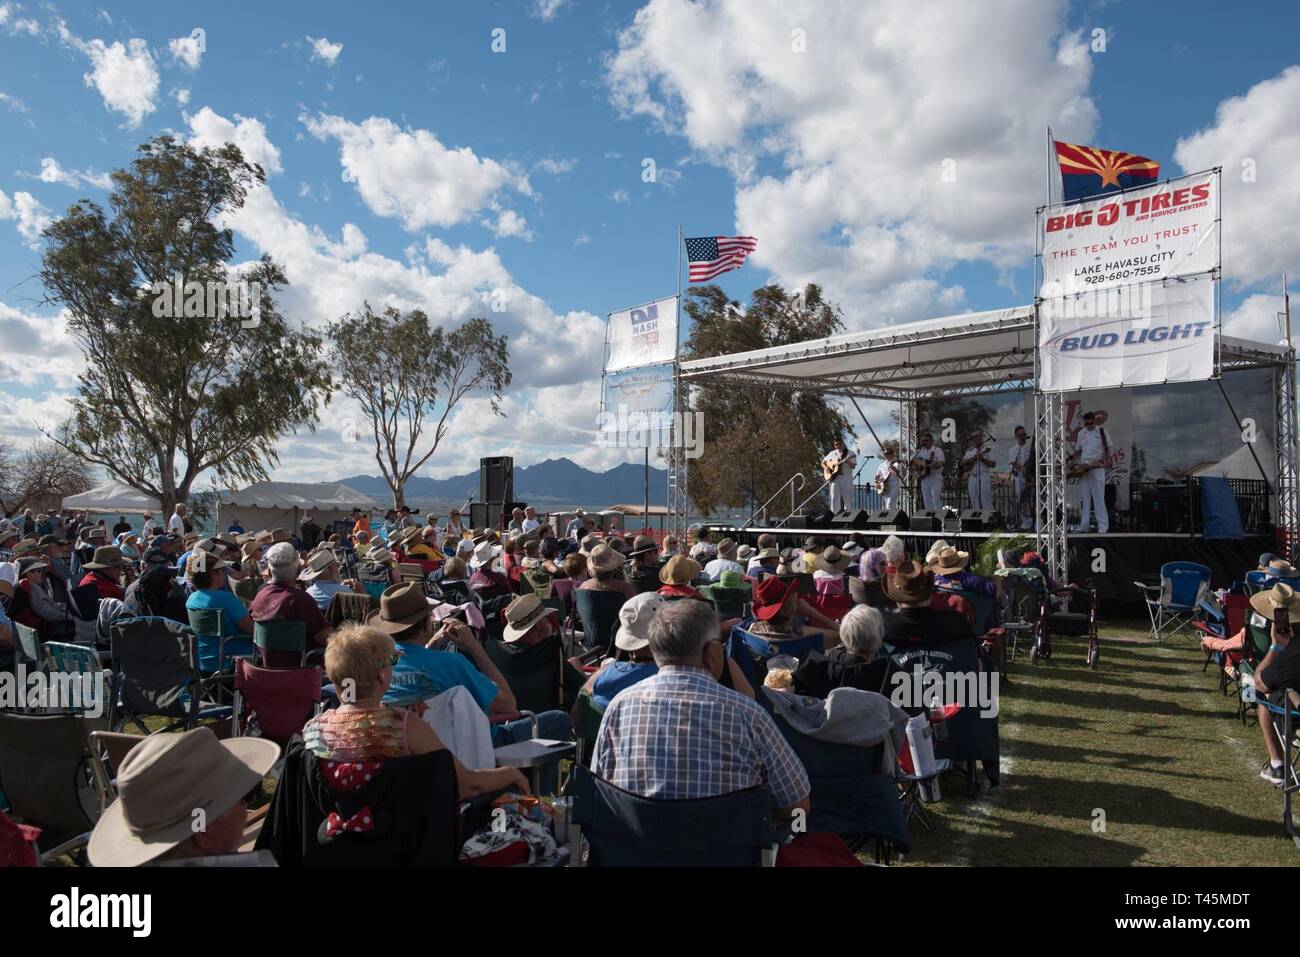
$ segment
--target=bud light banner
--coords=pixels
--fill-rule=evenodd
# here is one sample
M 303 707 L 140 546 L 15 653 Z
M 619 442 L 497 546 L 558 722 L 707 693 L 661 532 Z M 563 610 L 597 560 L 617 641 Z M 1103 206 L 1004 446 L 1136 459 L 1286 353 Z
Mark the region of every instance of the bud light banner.
M 677 298 L 672 297 L 655 302 L 609 314 L 604 371 L 613 372 L 636 367 L 674 361 L 677 355 Z
M 1089 291 L 1040 301 L 1038 305 L 1039 381 L 1043 391 L 1069 391 L 1211 379 L 1215 369 L 1215 279 L 1207 274 L 1198 277 L 1099 291 Z
M 1212 171 L 1076 203 L 1049 206 L 1041 212 L 1039 223 L 1043 276 L 1040 298 L 1056 298 L 1086 291 L 1216 272 L 1219 267 L 1219 175 Z

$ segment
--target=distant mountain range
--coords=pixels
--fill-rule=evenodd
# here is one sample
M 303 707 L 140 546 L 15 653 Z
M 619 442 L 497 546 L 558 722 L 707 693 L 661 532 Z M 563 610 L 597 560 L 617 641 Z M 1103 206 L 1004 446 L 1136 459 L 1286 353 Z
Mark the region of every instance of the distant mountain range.
M 516 501 L 527 502 L 545 510 L 553 510 L 574 506 L 601 508 L 616 504 L 642 504 L 644 500 L 644 466 L 625 462 L 603 473 L 587 469 L 564 457 L 514 468 L 514 495 Z M 438 479 L 416 476 L 407 483 L 405 493 L 408 504 L 421 509 L 462 504 L 469 496 L 478 501 L 479 485 L 479 470 L 445 479 Z M 381 475 L 354 475 L 336 480 L 385 503 L 391 502 L 391 492 Z M 664 505 L 666 501 L 666 470 L 651 466 L 649 473 L 650 505 Z

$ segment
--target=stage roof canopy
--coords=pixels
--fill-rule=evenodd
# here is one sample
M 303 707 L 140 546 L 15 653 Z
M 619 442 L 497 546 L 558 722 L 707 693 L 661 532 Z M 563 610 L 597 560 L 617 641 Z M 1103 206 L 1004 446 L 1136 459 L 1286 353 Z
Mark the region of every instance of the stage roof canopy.
M 914 399 L 932 396 L 1032 390 L 1034 383 L 1034 306 L 1022 306 L 877 328 L 778 347 L 684 362 L 681 367 L 681 378 L 688 383 L 727 382 L 877 399 Z M 1284 363 L 1286 351 L 1279 345 L 1220 336 L 1221 359 L 1224 370 Z

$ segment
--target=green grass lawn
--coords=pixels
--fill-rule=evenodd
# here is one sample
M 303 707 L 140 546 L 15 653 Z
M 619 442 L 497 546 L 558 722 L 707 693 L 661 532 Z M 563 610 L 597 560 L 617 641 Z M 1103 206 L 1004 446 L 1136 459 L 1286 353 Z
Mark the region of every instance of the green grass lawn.
M 1054 638 L 1051 661 L 1035 666 L 1022 655 L 1009 667 L 1001 699 L 1002 783 L 990 789 L 982 774 L 980 798 L 971 800 L 960 776 L 943 777 L 943 801 L 927 806 L 936 829 L 932 835 L 914 823 L 912 853 L 901 863 L 940 865 L 1300 865 L 1300 853 L 1281 828 L 1282 794 L 1256 776 L 1267 752 L 1253 713 L 1244 727 L 1236 716 L 1234 699 L 1221 695 L 1213 668 L 1202 674 L 1203 656 L 1192 641 L 1179 635 L 1157 645 L 1149 641 L 1144 624 L 1132 622 L 1103 628 L 1100 670 L 1085 667 L 1083 640 Z M 1093 829 L 1097 811 L 1104 813 L 1104 831 Z

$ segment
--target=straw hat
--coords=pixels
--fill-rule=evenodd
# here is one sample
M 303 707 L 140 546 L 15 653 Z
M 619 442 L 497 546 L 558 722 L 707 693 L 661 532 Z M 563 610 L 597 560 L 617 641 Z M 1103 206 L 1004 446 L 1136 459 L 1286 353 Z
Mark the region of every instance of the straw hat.
M 195 549 L 190 555 L 186 563 L 187 571 L 191 573 L 209 573 L 216 570 L 230 567 L 228 563 L 209 551 Z
M 928 568 L 910 560 L 905 560 L 891 572 L 882 577 L 882 588 L 888 598 L 898 603 L 923 604 L 929 600 L 933 589 L 933 574 Z
M 493 545 L 489 540 L 485 540 L 474 548 L 474 559 L 477 564 L 481 566 L 487 566 L 499 553 L 499 547 Z
M 1255 610 L 1270 621 L 1274 620 L 1275 611 L 1280 608 L 1285 607 L 1293 620 L 1300 614 L 1300 597 L 1291 586 L 1279 582 L 1267 591 L 1260 591 L 1250 597 L 1250 604 Z
M 617 648 L 631 652 L 648 647 L 650 626 L 655 616 L 667 601 L 665 597 L 653 592 L 645 592 L 637 595 L 625 602 L 619 612 L 619 628 L 615 635 L 615 644 Z
M 664 584 L 688 585 L 699 575 L 702 566 L 696 560 L 680 555 L 674 555 L 662 568 L 659 575 L 660 581 Z
M 589 573 L 594 576 L 616 570 L 622 567 L 624 560 L 622 554 L 616 551 L 610 546 L 606 544 L 600 544 L 595 547 L 588 557 L 587 562 Z
M 429 616 L 429 605 L 420 582 L 403 582 L 386 588 L 380 598 L 380 607 L 367 615 L 365 624 L 376 628 L 390 635 L 403 633 Z
M 781 554 L 774 546 L 757 551 L 753 557 L 759 561 L 775 558 L 780 560 Z
M 952 546 L 945 546 L 936 553 L 932 562 L 933 570 L 941 574 L 953 574 L 959 572 L 967 566 L 971 555 Z
M 209 728 L 203 727 L 185 732 L 146 736 L 123 760 L 116 781 L 117 799 L 104 810 L 91 835 L 87 849 L 91 863 L 97 867 L 131 867 L 145 864 L 181 844 L 194 834 L 195 810 L 203 810 L 209 823 L 227 812 L 258 784 L 279 758 L 279 745 L 265 738 L 245 736 L 219 741 Z
M 739 546 L 737 550 L 737 559 L 742 562 L 746 562 L 753 556 L 755 549 L 751 546 L 747 544 Z
M 525 636 L 546 614 L 554 610 L 541 602 L 535 594 L 526 594 L 517 597 L 507 606 L 504 612 L 505 623 L 501 640 L 505 643 L 513 643 Z
M 313 581 L 332 566 L 337 564 L 339 558 L 327 547 L 318 550 L 313 553 L 305 564 L 298 576 L 300 580 Z
M 365 555 L 367 562 L 382 563 L 393 560 L 393 555 L 387 548 L 381 545 L 371 548 Z

